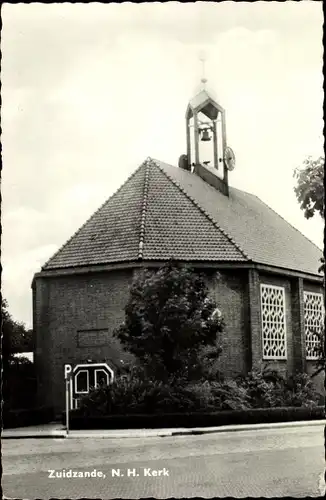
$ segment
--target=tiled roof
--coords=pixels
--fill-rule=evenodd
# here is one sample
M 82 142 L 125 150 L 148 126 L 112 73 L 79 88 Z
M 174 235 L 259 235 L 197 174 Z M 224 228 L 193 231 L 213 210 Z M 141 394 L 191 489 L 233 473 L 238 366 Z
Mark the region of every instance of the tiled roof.
M 136 170 L 114 195 L 99 208 L 92 216 L 58 251 L 46 264 L 43 269 L 63 268 L 75 266 L 133 260 L 138 257 L 139 247 L 139 238 L 141 223 L 141 215 L 143 200 L 143 192 L 146 168 L 142 166 Z
M 250 261 L 304 272 L 317 275 L 321 251 L 312 243 L 260 200 L 252 195 L 230 187 L 229 198 L 204 181 L 197 175 L 155 160 L 147 159 L 123 185 L 44 266 L 44 270 L 99 264 L 113 263 L 140 260 L 166 260 L 172 258 L 185 261 L 243 262 Z
M 229 196 L 227 197 L 196 175 L 181 169 L 159 162 L 160 166 L 169 177 L 180 186 L 191 196 L 195 197 L 199 205 L 204 208 L 228 235 L 233 238 L 253 262 L 318 275 L 319 260 L 322 256 L 321 250 L 302 234 L 256 196 L 229 186 Z

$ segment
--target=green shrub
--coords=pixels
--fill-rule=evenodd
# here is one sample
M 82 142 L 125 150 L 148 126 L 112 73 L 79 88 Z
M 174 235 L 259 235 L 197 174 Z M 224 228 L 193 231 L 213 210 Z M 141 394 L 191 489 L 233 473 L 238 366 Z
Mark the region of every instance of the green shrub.
M 215 410 L 221 409 L 222 410 L 244 410 L 250 408 L 250 400 L 248 396 L 245 388 L 240 385 L 234 380 L 227 380 L 223 382 L 212 382 L 211 387 Z
M 296 374 L 287 378 L 283 377 L 280 373 L 274 370 L 266 368 L 260 368 L 249 373 L 246 377 L 238 379 L 238 384 L 246 391 L 249 401 L 250 408 L 298 407 L 310 407 L 317 406 L 320 398 L 320 396 L 314 388 L 311 378 L 307 374 L 301 373 Z
M 304 407 L 311 408 L 318 405 L 319 397 L 313 386 L 311 379 L 305 374 L 297 374 L 286 379 L 276 371 L 265 369 L 254 370 L 245 377 L 241 377 L 236 380 L 206 380 L 188 382 L 185 378 L 171 377 L 167 382 L 159 381 L 155 378 L 151 379 L 145 377 L 140 366 L 117 378 L 112 385 L 91 390 L 90 394 L 84 397 L 81 402 L 81 412 L 85 415 L 108 415 L 174 413 L 183 412 L 211 412 L 233 410 L 246 410 L 260 408 L 293 407 Z
M 246 377 L 239 378 L 238 381 L 239 386 L 246 392 L 250 408 L 265 408 L 281 406 L 279 399 L 279 393 L 281 392 L 282 382 L 278 374 L 271 373 L 267 373 L 263 370 L 260 369 L 251 371 Z
M 301 407 L 314 407 L 318 405 L 320 397 L 314 386 L 311 378 L 308 374 L 302 373 L 298 373 L 288 378 L 285 385 L 284 406 Z
M 178 403 L 170 386 L 164 382 L 153 379 L 146 379 L 132 372 L 117 378 L 112 385 L 99 387 L 90 391 L 89 395 L 82 398 L 80 407 L 83 414 L 101 415 L 112 414 L 116 414 L 153 413 L 160 408 L 166 409 L 170 406 L 174 409 L 178 407 Z M 187 404 L 182 405 L 187 407 Z
M 185 412 L 212 411 L 234 409 L 245 409 L 249 407 L 245 390 L 237 385 L 236 381 L 212 382 L 207 381 L 187 383 L 182 379 L 167 383 L 153 379 L 146 379 L 131 374 L 127 374 L 118 378 L 112 385 L 100 387 L 93 390 L 81 400 L 81 412 L 86 415 L 131 414 L 140 413 L 149 414 L 158 413 Z

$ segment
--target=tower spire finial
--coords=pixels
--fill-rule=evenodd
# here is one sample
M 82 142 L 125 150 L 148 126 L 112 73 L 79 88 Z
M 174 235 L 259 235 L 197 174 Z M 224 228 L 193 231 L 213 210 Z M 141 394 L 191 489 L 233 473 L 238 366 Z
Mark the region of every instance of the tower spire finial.
M 201 61 L 202 65 L 202 74 L 201 83 L 203 84 L 203 88 L 205 88 L 206 87 L 207 79 L 205 76 L 205 71 L 206 55 L 204 51 L 201 51 L 199 55 L 199 60 Z

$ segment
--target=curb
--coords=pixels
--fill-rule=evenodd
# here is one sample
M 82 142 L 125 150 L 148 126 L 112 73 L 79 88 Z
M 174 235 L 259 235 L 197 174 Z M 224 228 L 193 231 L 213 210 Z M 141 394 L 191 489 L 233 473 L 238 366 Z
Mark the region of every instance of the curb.
M 64 431 L 61 431 L 57 430 L 59 431 L 54 431 L 51 433 L 42 432 L 36 433 L 27 433 L 29 432 L 16 434 L 13 432 L 8 433 L 7 435 L 3 433 L 1 435 L 1 439 L 36 439 L 65 438 L 67 437 L 65 429 Z
M 127 438 L 161 437 L 190 435 L 199 435 L 213 433 L 219 433 L 275 429 L 326 425 L 326 420 L 314 420 L 312 421 L 301 421 L 274 423 L 258 424 L 234 425 L 214 427 L 192 428 L 166 429 L 157 430 L 153 429 L 134 429 L 135 432 L 119 430 L 93 430 L 93 432 L 86 432 L 74 430 L 67 434 L 66 430 L 56 430 L 48 432 L 44 431 L 29 433 L 29 431 L 16 433 L 13 431 L 4 431 L 5 434 L 0 437 L 3 439 L 60 439 L 93 438 L 110 438 L 112 439 Z
M 185 432 L 182 430 L 178 430 L 172 433 L 172 435 L 191 434 L 198 435 L 208 433 L 245 431 L 256 430 L 276 429 L 281 428 L 289 428 L 313 426 L 326 425 L 326 420 L 316 420 L 312 421 L 301 421 L 285 422 L 275 423 L 255 424 L 233 425 L 226 426 L 222 426 L 215 428 L 195 428 Z

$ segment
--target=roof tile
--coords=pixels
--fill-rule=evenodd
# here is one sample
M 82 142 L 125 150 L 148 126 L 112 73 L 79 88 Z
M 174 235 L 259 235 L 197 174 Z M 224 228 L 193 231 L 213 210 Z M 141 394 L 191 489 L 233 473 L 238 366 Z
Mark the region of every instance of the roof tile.
M 321 250 L 302 234 L 256 196 L 240 190 L 230 187 L 228 197 L 204 181 L 198 176 L 184 170 L 159 162 L 161 168 L 185 190 L 190 196 L 195 196 L 201 207 L 210 214 L 222 229 L 234 240 L 250 259 L 254 262 L 307 273 L 317 275 L 320 264 L 319 260 L 322 255 Z
M 187 261 L 244 262 L 249 260 L 254 262 L 318 275 L 319 259 L 322 254 L 318 248 L 257 197 L 234 188 L 229 188 L 229 198 L 204 181 L 197 175 L 161 162 L 148 159 L 132 175 L 114 195 L 102 205 L 99 209 L 43 267 L 44 270 L 139 260 L 164 260 L 172 258 Z

